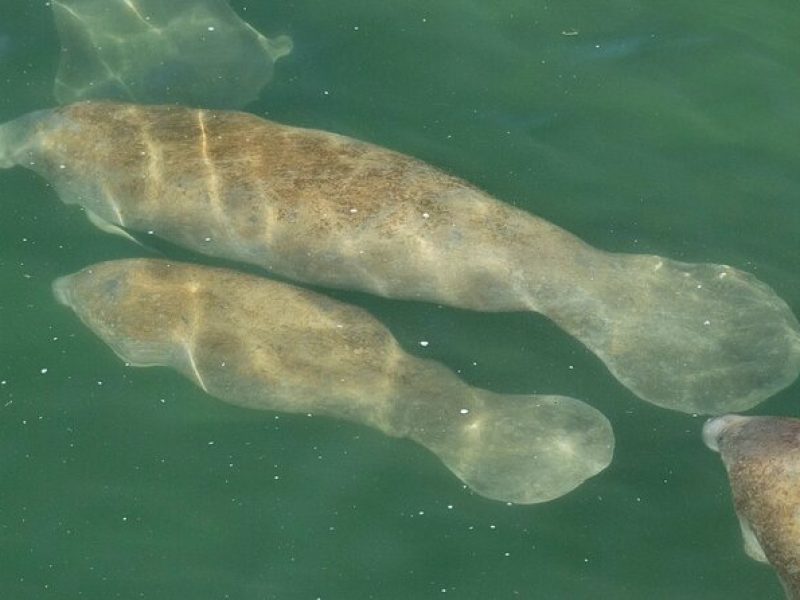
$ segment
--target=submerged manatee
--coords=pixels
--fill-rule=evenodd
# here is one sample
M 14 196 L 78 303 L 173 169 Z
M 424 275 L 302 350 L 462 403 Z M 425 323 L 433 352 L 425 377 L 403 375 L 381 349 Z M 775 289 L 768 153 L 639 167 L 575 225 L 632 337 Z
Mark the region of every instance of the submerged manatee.
M 225 0 L 51 0 L 62 48 L 60 65 L 55 84 L 55 95 L 60 104 L 94 98 L 153 103 L 173 102 L 223 108 L 238 108 L 255 99 L 261 89 L 272 77 L 274 61 L 291 52 L 291 40 L 285 36 L 268 39 L 236 15 Z
M 720 453 L 728 474 L 736 512 L 739 518 L 747 554 L 753 559 L 771 564 L 777 572 L 789 599 L 800 599 L 800 419 L 727 415 L 708 421 L 703 430 L 704 441 L 712 449 Z
M 468 386 L 440 364 L 406 354 L 389 332 L 365 311 L 292 286 L 227 270 L 152 260 L 124 260 L 98 264 L 54 282 L 55 297 L 68 306 L 127 363 L 138 366 L 170 366 L 190 378 L 206 392 L 222 400 L 249 408 L 327 415 L 371 426 L 389 435 L 410 438 L 432 451 L 469 487 L 488 498 L 519 503 L 544 502 L 563 495 L 610 464 L 615 443 L 609 422 L 597 410 L 575 399 L 558 396 L 521 396 L 501 395 Z
M 83 205 L 95 221 L 152 233 L 202 253 L 252 263 L 300 281 L 486 311 L 535 311 L 543 313 L 597 354 L 619 380 L 646 401 L 681 411 L 714 414 L 750 408 L 796 379 L 800 365 L 798 323 L 786 304 L 767 286 L 749 274 L 728 266 L 681 263 L 657 256 L 608 253 L 591 247 L 562 229 L 493 198 L 465 182 L 408 156 L 332 133 L 285 126 L 243 113 L 88 102 L 30 114 L 0 127 L 0 166 L 23 165 L 50 179 L 64 203 Z

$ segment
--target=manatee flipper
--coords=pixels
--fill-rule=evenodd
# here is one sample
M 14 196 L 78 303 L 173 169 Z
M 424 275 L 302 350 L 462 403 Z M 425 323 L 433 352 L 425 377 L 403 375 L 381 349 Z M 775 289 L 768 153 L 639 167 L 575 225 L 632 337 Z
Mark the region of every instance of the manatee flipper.
M 711 449 L 719 452 L 727 471 L 736 512 L 739 519 L 746 553 L 753 559 L 769 563 L 776 571 L 790 600 L 800 598 L 800 420 L 782 417 L 748 417 L 736 415 L 727 415 L 707 421 L 703 430 L 703 439 Z
M 363 310 L 293 286 L 222 269 L 144 259 L 105 262 L 57 280 L 52 287 L 58 300 L 68 306 L 126 362 L 135 365 L 161 365 L 175 368 L 218 399 L 249 408 L 319 414 L 365 424 L 392 436 L 409 438 L 429 449 L 470 488 L 487 498 L 516 503 L 534 503 L 557 499 L 604 469 L 611 461 L 615 440 L 608 420 L 591 406 L 569 397 L 501 395 L 468 386 L 442 365 L 407 354 L 381 324 Z
M 758 539 L 749 522 L 745 519 L 741 517 L 738 517 L 740 528 L 742 535 L 745 553 L 752 559 L 758 562 L 769 563 L 765 553 Z
M 111 223 L 90 210 L 86 209 L 85 212 L 90 223 L 105 233 L 121 237 L 130 241 L 144 248 L 148 248 L 120 226 Z

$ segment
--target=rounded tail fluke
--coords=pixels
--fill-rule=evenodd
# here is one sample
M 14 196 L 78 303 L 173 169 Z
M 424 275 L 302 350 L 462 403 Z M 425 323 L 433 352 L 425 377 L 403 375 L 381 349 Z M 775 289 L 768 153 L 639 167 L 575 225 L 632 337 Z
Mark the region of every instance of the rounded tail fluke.
M 571 491 L 588 479 L 604 470 L 613 458 L 614 436 L 610 423 L 601 413 L 584 402 L 565 396 L 538 396 L 502 395 L 472 388 L 476 396 L 469 409 L 462 409 L 460 416 L 446 421 L 447 427 L 429 427 L 417 429 L 409 436 L 432 450 L 458 478 L 478 494 L 491 499 L 519 504 L 529 504 L 550 501 Z

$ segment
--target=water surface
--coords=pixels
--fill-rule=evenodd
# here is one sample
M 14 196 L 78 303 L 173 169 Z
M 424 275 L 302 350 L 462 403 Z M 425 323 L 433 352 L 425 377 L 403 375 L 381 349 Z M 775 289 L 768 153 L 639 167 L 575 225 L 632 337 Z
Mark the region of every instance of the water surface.
M 544 319 L 532 314 L 482 314 L 341 292 L 336 297 L 372 310 L 410 352 L 442 361 L 473 385 L 505 393 L 560 393 L 586 400 L 610 417 L 617 434 L 616 460 L 608 470 L 557 502 L 512 507 L 472 495 L 425 450 L 359 426 L 312 417 L 249 412 L 214 401 L 170 371 L 128 369 L 50 295 L 50 280 L 100 260 L 152 254 L 96 230 L 32 173 L 18 169 L 0 173 L 0 411 L 2 485 L 0 489 L 0 592 L 8 598 L 125 598 L 270 599 L 583 598 L 722 600 L 782 597 L 772 571 L 744 556 L 721 462 L 699 439 L 703 419 L 647 406 L 615 381 L 594 356 Z M 798 180 L 800 16 L 795 3 L 730 1 L 649 3 L 621 0 L 606 3 L 451 0 L 365 3 L 356 0 L 232 2 L 238 13 L 267 35 L 291 34 L 295 49 L 277 65 L 274 79 L 248 111 L 286 122 L 336 131 L 414 155 L 479 185 L 497 197 L 551 220 L 601 249 L 653 253 L 680 260 L 726 263 L 754 273 L 800 310 Z M 52 104 L 59 45 L 48 5 L 5 1 L 0 4 L 0 122 Z M 753 411 L 762 414 L 799 415 L 797 383 Z M 205 260 L 155 242 L 160 251 L 176 259 Z

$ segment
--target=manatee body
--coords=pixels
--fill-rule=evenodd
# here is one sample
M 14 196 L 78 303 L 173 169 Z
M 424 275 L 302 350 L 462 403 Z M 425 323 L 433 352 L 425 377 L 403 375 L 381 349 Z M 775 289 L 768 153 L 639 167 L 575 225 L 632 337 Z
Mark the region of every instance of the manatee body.
M 646 401 L 677 410 L 716 414 L 750 408 L 796 379 L 800 366 L 798 323 L 788 307 L 770 288 L 747 273 L 728 266 L 678 263 L 658 256 L 614 254 L 596 250 L 560 228 L 495 199 L 467 183 L 408 156 L 332 133 L 286 126 L 243 113 L 89 102 L 30 114 L 0 127 L 0 166 L 23 165 L 47 177 L 64 202 L 83 206 L 95 222 L 154 234 L 198 252 L 255 264 L 299 281 L 485 311 L 537 311 L 547 316 L 597 354 L 619 380 Z
M 800 599 L 800 420 L 780 417 L 747 417 L 735 415 L 728 415 L 709 420 L 704 427 L 703 436 L 707 445 L 720 453 L 728 474 L 735 508 L 741 525 L 746 551 L 753 559 L 771 564 L 779 576 L 789 599 Z
M 320 414 L 361 423 L 390 435 L 410 438 L 431 450 L 463 481 L 479 494 L 498 500 L 520 503 L 543 502 L 563 495 L 605 468 L 612 459 L 614 440 L 609 422 L 597 410 L 575 399 L 559 396 L 508 396 L 470 387 L 440 364 L 406 354 L 388 331 L 365 311 L 292 286 L 223 269 L 139 259 L 101 263 L 54 282 L 55 297 L 68 306 L 127 363 L 136 366 L 170 366 L 190 378 L 206 392 L 222 400 L 248 408 Z

